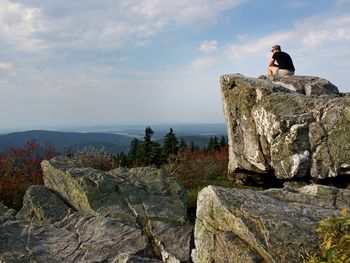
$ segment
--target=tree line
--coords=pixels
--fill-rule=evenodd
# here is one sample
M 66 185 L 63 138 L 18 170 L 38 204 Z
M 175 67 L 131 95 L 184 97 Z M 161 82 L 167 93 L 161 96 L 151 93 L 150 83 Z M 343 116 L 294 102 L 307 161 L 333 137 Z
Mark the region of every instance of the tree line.
M 151 127 L 146 127 L 144 136 L 143 140 L 135 138 L 131 141 L 128 153 L 126 155 L 123 151 L 116 156 L 117 163 L 121 166 L 146 166 L 151 165 L 160 166 L 165 163 L 166 163 L 170 155 L 177 155 L 181 149 L 189 149 L 193 151 L 200 148 L 195 145 L 193 141 L 188 146 L 183 138 L 178 139 L 178 138 L 171 127 L 169 131 L 164 137 L 162 144 L 158 141 L 154 141 L 153 138 L 154 132 Z M 226 137 L 222 136 L 220 140 L 215 136 L 210 138 L 207 146 L 205 146 L 203 150 L 208 151 L 217 151 L 223 148 L 227 143 Z

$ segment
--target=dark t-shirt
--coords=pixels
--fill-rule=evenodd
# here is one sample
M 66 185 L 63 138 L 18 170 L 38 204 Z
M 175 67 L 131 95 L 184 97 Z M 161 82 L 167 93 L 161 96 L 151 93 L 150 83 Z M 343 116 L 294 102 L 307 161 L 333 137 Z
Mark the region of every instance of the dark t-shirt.
M 278 51 L 280 52 L 275 52 L 272 57 L 272 58 L 276 60 L 279 67 L 279 69 L 283 69 L 295 71 L 295 70 L 291 57 L 286 53 L 282 51 Z

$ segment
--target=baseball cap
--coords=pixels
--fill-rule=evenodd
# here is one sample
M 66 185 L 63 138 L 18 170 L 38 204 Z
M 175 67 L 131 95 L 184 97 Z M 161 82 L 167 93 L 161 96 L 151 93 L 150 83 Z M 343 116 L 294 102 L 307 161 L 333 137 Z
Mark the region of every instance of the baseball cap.
M 281 49 L 280 45 L 273 45 L 271 51 L 276 50 L 281 50 Z

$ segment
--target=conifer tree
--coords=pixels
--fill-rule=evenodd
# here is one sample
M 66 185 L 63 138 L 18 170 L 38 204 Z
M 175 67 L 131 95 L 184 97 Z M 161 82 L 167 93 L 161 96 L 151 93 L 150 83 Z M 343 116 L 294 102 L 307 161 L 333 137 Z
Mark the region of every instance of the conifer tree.
M 190 145 L 191 152 L 195 152 L 194 151 L 196 147 L 193 141 L 191 141 L 191 147 Z
M 187 147 L 187 145 L 184 139 L 182 138 L 181 137 L 179 148 L 182 149 L 186 149 Z
M 152 151 L 152 136 L 154 133 L 151 127 L 146 127 L 145 132 L 143 146 L 143 160 L 145 165 L 147 165 L 151 164 L 152 160 L 153 159 L 151 155 Z
M 119 166 L 124 167 L 128 166 L 129 164 L 129 159 L 127 155 L 123 152 L 121 152 L 117 154 L 116 159 L 117 162 Z
M 208 143 L 208 144 L 206 148 L 207 151 L 211 151 L 214 150 L 214 140 L 211 136 Z
M 151 127 L 146 127 L 145 132 L 144 141 L 142 145 L 142 150 L 143 164 L 146 165 L 152 165 L 152 164 L 156 165 L 160 165 L 162 161 L 161 154 L 161 147 L 159 143 L 158 142 L 154 142 L 152 141 L 152 137 L 154 133 Z
M 220 147 L 217 136 L 216 135 L 213 139 L 213 149 L 215 150 L 219 150 L 220 148 Z
M 170 154 L 177 154 L 179 150 L 179 143 L 177 138 L 175 134 L 174 133 L 172 128 L 171 127 L 169 133 L 166 134 L 163 141 L 163 147 L 162 149 L 164 158 L 167 159 Z
M 225 136 L 222 136 L 220 142 L 219 146 L 220 144 L 220 148 L 226 147 L 225 146 L 227 143 Z
M 219 144 L 218 139 L 215 135 L 213 139 L 213 137 L 210 137 L 206 150 L 209 151 L 215 151 L 220 149 L 220 145 Z
M 129 164 L 133 165 L 137 165 L 142 163 L 141 162 L 143 161 L 143 155 L 142 142 L 135 138 L 131 141 L 130 148 L 130 149 L 128 153 L 128 160 Z
M 151 151 L 149 155 L 149 160 L 150 160 L 148 164 L 150 164 L 158 166 L 162 164 L 163 162 L 162 153 L 162 149 L 160 143 L 156 142 L 152 142 L 151 147 Z

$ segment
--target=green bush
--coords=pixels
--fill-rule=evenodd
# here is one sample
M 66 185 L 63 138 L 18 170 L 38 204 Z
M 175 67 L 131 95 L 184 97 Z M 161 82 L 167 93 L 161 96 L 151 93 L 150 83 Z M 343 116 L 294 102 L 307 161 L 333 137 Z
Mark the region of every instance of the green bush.
M 303 261 L 305 263 L 350 263 L 350 217 L 347 213 L 345 207 L 342 211 L 342 215 L 338 217 L 332 217 L 319 222 L 316 228 L 316 232 L 318 233 L 320 239 L 319 243 L 319 247 L 320 251 L 318 252 L 307 255 Z

